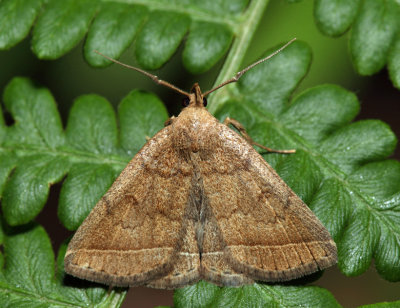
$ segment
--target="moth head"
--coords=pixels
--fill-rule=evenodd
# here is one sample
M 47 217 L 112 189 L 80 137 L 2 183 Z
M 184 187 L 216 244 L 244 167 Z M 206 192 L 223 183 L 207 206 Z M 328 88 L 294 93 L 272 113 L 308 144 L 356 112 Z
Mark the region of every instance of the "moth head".
M 183 107 L 193 106 L 200 107 L 206 107 L 207 105 L 207 99 L 206 99 L 201 91 L 200 87 L 198 83 L 195 83 L 192 87 L 192 88 L 189 94 L 185 97 L 184 98 L 182 102 Z

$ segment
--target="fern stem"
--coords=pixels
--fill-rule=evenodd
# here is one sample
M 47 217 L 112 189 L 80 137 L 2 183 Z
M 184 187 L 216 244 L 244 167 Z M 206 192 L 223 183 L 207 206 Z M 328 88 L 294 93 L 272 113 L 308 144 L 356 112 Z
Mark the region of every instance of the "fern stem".
M 238 71 L 258 25 L 262 17 L 269 0 L 252 0 L 246 12 L 242 17 L 243 22 L 238 26 L 238 30 L 236 34 L 236 38 L 233 43 L 229 53 L 221 70 L 214 84 L 215 87 L 224 81 L 234 76 Z M 219 105 L 221 105 L 224 101 L 224 96 L 227 97 L 226 92 L 229 86 L 225 87 L 211 94 L 210 97 L 209 111 L 212 113 L 216 111 Z

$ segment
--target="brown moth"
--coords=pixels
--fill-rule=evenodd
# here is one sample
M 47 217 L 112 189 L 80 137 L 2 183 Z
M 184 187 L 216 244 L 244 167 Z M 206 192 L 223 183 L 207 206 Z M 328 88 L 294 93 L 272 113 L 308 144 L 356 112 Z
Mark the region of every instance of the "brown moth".
M 337 262 L 337 252 L 335 243 L 317 217 L 287 185 L 251 145 L 258 145 L 272 152 L 291 153 L 295 151 L 282 151 L 269 149 L 255 143 L 237 121 L 228 118 L 223 125 L 205 109 L 205 96 L 224 85 L 238 80 L 247 70 L 271 57 L 290 44 L 293 40 L 268 57 L 259 61 L 240 72 L 233 78 L 209 91 L 202 93 L 198 84 L 194 84 L 190 94 L 146 72 L 132 68 L 185 95 L 187 107 L 182 110 L 178 117 L 173 117 L 167 122 L 165 127 L 146 143 L 125 168 L 108 191 L 100 200 L 77 231 L 69 244 L 65 258 L 65 271 L 73 276 L 114 286 L 132 286 L 145 285 L 150 287 L 171 289 L 187 286 L 202 279 L 221 286 L 239 286 L 260 280 L 271 282 L 291 280 L 331 266 Z M 226 125 L 231 124 L 241 132 L 241 136 Z

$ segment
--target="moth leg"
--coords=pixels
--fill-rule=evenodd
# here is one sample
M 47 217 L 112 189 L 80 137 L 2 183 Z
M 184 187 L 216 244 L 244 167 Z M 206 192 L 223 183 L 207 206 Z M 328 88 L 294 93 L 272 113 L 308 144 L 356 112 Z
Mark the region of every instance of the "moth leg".
M 230 123 L 233 126 L 240 132 L 243 137 L 249 144 L 254 145 L 263 149 L 269 152 L 286 154 L 295 153 L 296 151 L 295 149 L 287 150 L 279 150 L 270 148 L 260 144 L 256 142 L 251 138 L 242 124 L 236 120 L 228 117 L 224 120 L 223 124 L 229 126 Z
M 171 117 L 167 119 L 164 123 L 164 127 L 168 126 L 172 124 L 176 117 L 175 116 L 171 116 Z

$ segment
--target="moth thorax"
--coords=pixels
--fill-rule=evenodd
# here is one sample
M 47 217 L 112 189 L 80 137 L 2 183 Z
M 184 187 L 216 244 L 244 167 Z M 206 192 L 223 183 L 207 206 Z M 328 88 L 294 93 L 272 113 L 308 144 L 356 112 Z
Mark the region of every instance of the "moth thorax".
M 194 152 L 195 153 L 203 151 L 208 151 L 215 147 L 215 132 L 210 127 L 209 123 L 201 121 L 190 121 L 184 125 L 177 125 L 174 127 L 173 138 L 173 143 L 175 147 L 181 150 L 186 151 Z

